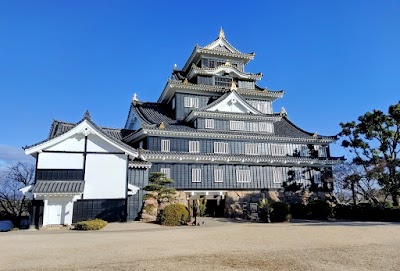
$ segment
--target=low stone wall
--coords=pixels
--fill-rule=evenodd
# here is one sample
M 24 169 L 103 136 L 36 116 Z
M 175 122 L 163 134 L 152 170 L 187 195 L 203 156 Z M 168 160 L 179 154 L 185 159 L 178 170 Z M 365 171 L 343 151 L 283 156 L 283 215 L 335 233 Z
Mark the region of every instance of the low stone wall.
M 248 218 L 253 213 L 257 211 L 253 209 L 256 208 L 254 204 L 258 204 L 263 197 L 267 199 L 270 202 L 285 202 L 289 204 L 295 202 L 306 204 L 311 200 L 319 198 L 317 199 L 333 200 L 333 196 L 329 193 L 323 192 L 313 192 L 305 191 L 291 192 L 273 191 L 256 190 L 252 191 L 230 191 L 226 193 L 225 208 L 225 216 L 227 217 L 234 218 L 238 217 L 243 218 Z

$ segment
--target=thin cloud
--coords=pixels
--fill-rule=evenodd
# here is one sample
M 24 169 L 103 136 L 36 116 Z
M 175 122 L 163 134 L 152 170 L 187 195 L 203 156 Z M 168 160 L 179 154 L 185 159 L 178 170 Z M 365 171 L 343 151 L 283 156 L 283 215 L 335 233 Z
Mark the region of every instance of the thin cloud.
M 36 162 L 35 161 L 35 160 L 32 156 L 28 155 L 26 155 L 21 147 L 10 146 L 6 145 L 0 145 L 0 164 L 5 164 L 17 162 L 32 163 Z

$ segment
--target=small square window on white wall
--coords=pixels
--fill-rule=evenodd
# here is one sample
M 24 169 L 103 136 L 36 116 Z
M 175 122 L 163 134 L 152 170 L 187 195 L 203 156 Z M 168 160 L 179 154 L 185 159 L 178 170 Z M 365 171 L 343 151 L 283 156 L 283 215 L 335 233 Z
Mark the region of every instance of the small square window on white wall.
M 170 152 L 170 140 L 161 140 L 161 151 L 164 152 Z
M 210 129 L 214 129 L 214 124 L 215 126 L 214 119 L 205 119 L 205 128 Z
M 161 167 L 160 172 L 165 174 L 167 178 L 171 178 L 170 172 L 170 168 L 162 168 Z
M 192 182 L 201 182 L 201 169 L 199 168 L 193 168 L 192 171 Z

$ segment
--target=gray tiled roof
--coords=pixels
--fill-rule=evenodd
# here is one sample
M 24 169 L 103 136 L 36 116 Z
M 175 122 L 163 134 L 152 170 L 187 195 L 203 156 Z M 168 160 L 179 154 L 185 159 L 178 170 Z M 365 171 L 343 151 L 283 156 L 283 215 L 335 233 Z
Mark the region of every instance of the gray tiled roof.
M 198 132 L 214 134 L 222 134 L 245 135 L 264 135 L 266 138 L 271 136 L 280 137 L 303 138 L 312 138 L 313 134 L 303 130 L 294 124 L 285 117 L 282 117 L 280 121 L 274 122 L 274 134 L 258 132 L 260 133 L 241 131 L 225 131 L 205 129 L 199 130 L 192 127 L 186 122 L 180 122 L 173 119 L 171 110 L 166 105 L 158 103 L 135 103 L 135 109 L 148 126 L 144 129 L 159 129 L 158 126 L 162 121 L 166 125 L 165 130 L 169 131 L 186 132 L 191 132 L 195 133 Z M 318 139 L 335 139 L 335 136 L 324 136 L 318 135 Z M 278 116 L 278 114 L 272 114 L 269 116 Z
M 67 180 L 69 181 L 61 180 L 39 180 L 35 185 L 32 191 L 34 193 L 78 193 L 83 192 L 84 188 L 84 181 L 75 181 Z

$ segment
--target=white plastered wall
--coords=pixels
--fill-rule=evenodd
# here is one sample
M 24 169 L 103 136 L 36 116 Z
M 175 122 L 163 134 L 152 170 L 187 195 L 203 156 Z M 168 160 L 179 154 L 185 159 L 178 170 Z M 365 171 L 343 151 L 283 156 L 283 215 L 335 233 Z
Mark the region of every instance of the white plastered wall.
M 83 167 L 83 154 L 81 153 L 48 153 L 42 152 L 44 153 L 39 153 L 38 158 L 38 169 L 82 169 Z
M 86 159 L 85 182 L 85 186 L 83 198 L 86 199 L 107 199 L 126 198 L 126 186 L 127 178 L 126 180 L 127 162 L 127 155 L 123 154 L 88 154 Z

